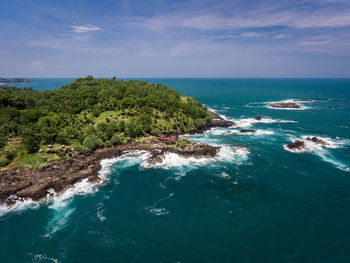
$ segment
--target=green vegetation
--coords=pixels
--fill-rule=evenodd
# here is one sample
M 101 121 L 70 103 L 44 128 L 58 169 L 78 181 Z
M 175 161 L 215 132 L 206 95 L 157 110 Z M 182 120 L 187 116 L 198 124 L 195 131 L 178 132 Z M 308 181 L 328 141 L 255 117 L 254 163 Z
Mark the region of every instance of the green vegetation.
M 143 81 L 107 79 L 97 79 L 90 76 L 84 78 L 80 78 L 57 90 L 36 91 L 28 88 L 23 89 L 5 86 L 0 86 L 0 166 L 8 168 L 19 166 L 37 167 L 46 162 L 60 159 L 56 154 L 63 144 L 70 148 L 86 148 L 93 149 L 126 143 L 130 141 L 147 142 L 149 134 L 161 136 L 163 132 L 175 131 L 180 132 L 187 132 L 203 126 L 212 120 L 212 114 L 193 98 L 179 95 L 177 91 L 168 88 L 160 84 L 153 84 Z M 42 149 L 39 154 L 38 149 Z M 50 143 L 53 147 L 49 148 Z
M 192 144 L 190 143 L 192 142 L 186 139 L 180 139 L 176 142 L 175 146 L 183 148 L 187 146 L 188 144 Z

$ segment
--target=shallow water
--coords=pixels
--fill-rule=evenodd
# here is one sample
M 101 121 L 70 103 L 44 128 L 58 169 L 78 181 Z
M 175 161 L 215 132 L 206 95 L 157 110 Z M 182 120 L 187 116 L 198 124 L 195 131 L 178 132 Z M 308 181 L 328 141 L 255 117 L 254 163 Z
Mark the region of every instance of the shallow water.
M 197 99 L 227 118 L 236 122 L 238 126 L 226 129 L 216 128 L 199 135 L 190 135 L 191 140 L 223 146 L 219 156 L 213 160 L 201 159 L 185 159 L 169 153 L 164 163 L 152 169 L 146 169 L 144 161 L 148 154 L 144 152 L 130 153 L 120 158 L 104 161 L 103 176 L 107 177 L 102 185 L 94 187 L 82 182 L 76 192 L 71 191 L 47 204 L 37 205 L 27 204 L 26 208 L 10 212 L 1 210 L 0 225 L 0 262 L 336 262 L 350 262 L 350 252 L 350 80 L 301 80 L 189 79 L 152 79 L 151 82 L 159 82 Z M 296 139 L 303 139 L 303 135 L 323 137 L 330 143 L 330 147 L 321 147 L 308 141 L 309 152 L 293 153 L 285 150 L 283 146 Z M 269 109 L 267 103 L 289 99 L 314 99 L 313 103 L 305 103 L 306 109 L 297 111 Z M 239 135 L 240 128 L 257 129 L 257 135 Z M 64 84 L 69 80 L 50 80 L 51 88 Z M 38 79 L 31 84 L 41 90 L 45 85 Z M 260 123 L 253 119 L 258 114 L 264 118 Z

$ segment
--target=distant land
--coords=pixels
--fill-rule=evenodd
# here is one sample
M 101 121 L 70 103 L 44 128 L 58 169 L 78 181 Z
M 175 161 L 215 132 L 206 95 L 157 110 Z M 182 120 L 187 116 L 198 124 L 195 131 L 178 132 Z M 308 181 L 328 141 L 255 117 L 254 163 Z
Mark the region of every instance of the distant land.
M 10 79 L 0 78 L 0 83 L 31 83 L 31 81 L 24 78 L 16 78 Z

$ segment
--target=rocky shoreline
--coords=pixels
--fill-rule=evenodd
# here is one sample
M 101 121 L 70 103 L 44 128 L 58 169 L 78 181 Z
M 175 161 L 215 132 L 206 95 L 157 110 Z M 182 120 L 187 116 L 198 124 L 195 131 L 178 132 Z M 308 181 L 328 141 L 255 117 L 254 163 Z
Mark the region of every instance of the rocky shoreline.
M 131 143 L 94 150 L 79 150 L 71 157 L 67 157 L 62 161 L 55 163 L 49 163 L 37 169 L 19 168 L 5 172 L 0 175 L 0 204 L 4 204 L 10 206 L 18 201 L 22 201 L 30 199 L 36 201 L 47 199 L 54 196 L 54 193 L 60 194 L 69 188 L 73 188 L 75 184 L 85 179 L 92 183 L 99 183 L 101 179 L 98 172 L 102 169 L 100 162 L 103 159 L 107 159 L 120 156 L 126 152 L 132 150 L 143 150 L 148 151 L 151 155 L 147 162 L 149 168 L 163 161 L 165 153 L 172 152 L 186 158 L 192 157 L 195 158 L 211 158 L 216 156 L 220 148 L 198 143 L 192 143 L 183 148 L 177 147 L 161 142 L 155 142 L 153 143 Z M 204 126 L 192 133 L 199 133 L 214 127 L 231 127 L 234 123 L 223 119 L 220 115 L 214 114 L 214 118 L 213 122 Z

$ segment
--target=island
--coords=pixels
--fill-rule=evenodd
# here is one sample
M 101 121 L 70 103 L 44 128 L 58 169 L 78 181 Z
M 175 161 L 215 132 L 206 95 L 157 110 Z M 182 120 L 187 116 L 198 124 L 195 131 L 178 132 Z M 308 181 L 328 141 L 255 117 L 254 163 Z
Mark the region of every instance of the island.
M 300 109 L 303 107 L 298 104 L 293 102 L 277 102 L 275 103 L 271 103 L 269 106 L 273 108 L 292 109 Z
M 181 95 L 175 90 L 159 84 L 151 84 L 145 81 L 109 79 L 105 78 L 99 79 L 89 76 L 85 78 L 80 78 L 56 90 L 37 91 L 30 88 L 19 88 L 7 86 L 0 87 L 0 202 L 10 205 L 19 200 L 39 200 L 47 198 L 54 192 L 61 193 L 84 179 L 94 183 L 99 181 L 98 173 L 101 168 L 100 160 L 119 156 L 129 150 L 144 150 L 151 153 L 146 165 L 150 168 L 161 162 L 167 152 L 172 152 L 186 158 L 212 158 L 218 154 L 219 148 L 199 143 L 195 143 L 180 135 L 188 133 L 197 133 L 213 127 L 231 127 L 233 123 L 212 112 L 192 97 Z
M 24 78 L 18 78 L 10 79 L 0 78 L 0 83 L 6 84 L 9 83 L 31 83 L 31 81 Z

